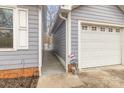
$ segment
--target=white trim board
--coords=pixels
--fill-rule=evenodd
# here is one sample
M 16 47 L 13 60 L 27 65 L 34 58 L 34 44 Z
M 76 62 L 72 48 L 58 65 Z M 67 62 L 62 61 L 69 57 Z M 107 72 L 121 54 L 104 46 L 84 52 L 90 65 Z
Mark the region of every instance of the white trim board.
M 69 12 L 68 15 L 68 20 L 67 18 L 68 24 L 67 23 L 68 30 L 68 34 L 67 38 L 68 42 L 67 46 L 68 48 L 68 54 L 71 54 L 71 12 Z
M 42 7 L 43 6 L 39 7 L 39 37 L 38 35 L 39 39 L 39 40 L 38 46 L 39 44 L 38 48 L 39 47 L 38 51 L 39 49 L 39 76 L 41 76 L 41 72 L 42 62 Z

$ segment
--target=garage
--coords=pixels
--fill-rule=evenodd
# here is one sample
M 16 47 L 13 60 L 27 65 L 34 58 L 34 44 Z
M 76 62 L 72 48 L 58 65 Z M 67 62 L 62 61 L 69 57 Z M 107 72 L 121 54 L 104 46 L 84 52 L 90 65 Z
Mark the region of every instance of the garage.
M 121 64 L 121 46 L 120 33 L 122 29 L 121 27 L 111 26 L 98 25 L 88 24 L 83 24 L 83 23 L 78 26 L 80 26 L 79 33 L 79 51 L 78 49 L 79 55 L 79 68 L 83 68 L 94 67 L 103 66 L 112 65 Z

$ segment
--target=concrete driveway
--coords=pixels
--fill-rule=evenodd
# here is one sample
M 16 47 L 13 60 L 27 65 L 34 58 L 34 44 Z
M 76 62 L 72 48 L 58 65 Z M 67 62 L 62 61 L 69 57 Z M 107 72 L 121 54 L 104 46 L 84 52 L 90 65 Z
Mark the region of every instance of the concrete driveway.
M 114 65 L 116 66 L 111 66 L 96 68 L 86 69 L 82 69 L 82 72 L 78 74 L 80 80 L 82 81 L 83 85 L 79 86 L 81 87 L 90 88 L 119 88 L 123 87 L 124 89 L 124 66 L 120 65 Z
M 75 76 L 71 74 L 59 74 L 53 75 L 42 77 L 39 79 L 38 86 L 37 85 L 38 88 L 43 87 L 52 87 L 50 88 L 57 87 L 55 88 L 59 87 L 64 88 L 68 87 L 73 88 L 71 87 L 76 88 L 121 88 L 123 87 L 124 89 L 124 66 L 120 65 L 116 65 L 114 66 L 101 67 L 97 68 L 83 69 L 82 70 L 79 74 Z

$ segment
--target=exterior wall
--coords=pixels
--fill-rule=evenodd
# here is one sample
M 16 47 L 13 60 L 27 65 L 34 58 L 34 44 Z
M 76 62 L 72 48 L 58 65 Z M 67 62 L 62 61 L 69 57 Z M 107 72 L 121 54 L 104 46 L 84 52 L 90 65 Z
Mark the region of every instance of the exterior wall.
M 42 30 L 43 35 L 47 32 L 47 28 L 46 30 L 47 26 L 47 6 L 43 5 L 42 8 L 42 22 L 43 20 L 42 24 L 43 32 Z
M 120 9 L 118 6 L 111 6 L 105 5 L 107 6 L 99 5 L 100 6 L 96 5 L 89 5 L 85 6 L 80 6 L 73 10 L 72 9 L 71 18 L 71 49 L 72 53 L 74 53 L 78 59 L 78 20 L 84 20 L 93 21 L 106 22 L 118 24 L 124 24 L 124 14 Z
M 45 6 L 42 7 L 42 13 L 43 11 L 42 16 L 42 21 L 43 19 L 42 26 L 42 31 L 43 29 L 42 33 L 43 43 L 45 43 L 44 39 L 46 36 L 47 28 L 46 30 L 47 26 L 46 23 L 47 25 L 47 7 Z
M 64 20 L 57 29 L 55 32 L 54 30 L 53 37 L 54 50 L 62 59 L 63 57 L 64 62 L 66 60 L 66 31 L 65 33 L 66 29 L 66 24 Z M 65 64 L 66 63 L 64 63 L 64 64 Z
M 39 31 L 38 26 L 38 21 L 39 23 L 38 18 L 39 18 L 38 15 L 38 6 L 17 6 L 20 8 L 24 8 L 29 9 L 29 14 L 28 18 L 29 20 L 29 49 L 25 49 L 23 50 L 21 49 L 16 51 L 12 51 L 2 52 L 0 50 L 0 70 L 6 70 L 13 69 L 22 68 L 35 67 L 37 68 L 39 63 L 38 62 L 38 29 Z

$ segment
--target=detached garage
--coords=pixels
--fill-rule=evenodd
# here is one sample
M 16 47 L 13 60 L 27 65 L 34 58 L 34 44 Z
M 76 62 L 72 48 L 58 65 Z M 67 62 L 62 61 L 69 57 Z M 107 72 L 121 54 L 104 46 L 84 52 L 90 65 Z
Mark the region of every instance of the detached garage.
M 63 37 L 66 42 L 64 47 L 65 48 L 60 48 L 61 46 L 58 47 L 58 50 L 61 51 L 64 49 L 66 50 L 65 55 L 65 60 L 66 68 L 70 62 L 68 56 L 68 55 L 73 54 L 76 56 L 78 63 L 78 67 L 79 69 L 86 68 L 104 66 L 115 65 L 124 63 L 124 30 L 123 32 L 124 26 L 124 6 L 110 5 L 79 5 L 77 6 L 61 6 L 59 14 L 56 19 L 62 18 L 61 19 L 64 21 L 60 23 L 57 23 L 61 21 L 55 21 L 57 25 L 53 25 L 55 26 L 57 30 L 58 28 L 60 29 L 65 28 L 64 31 L 66 33 L 62 33 L 61 36 L 66 36 L 64 37 Z M 61 33 L 62 31 L 59 32 L 59 30 L 58 31 L 58 33 Z M 63 43 L 62 41 L 59 43 Z M 57 46 L 57 43 L 56 45 L 53 46 Z M 63 44 L 58 44 L 61 45 Z

